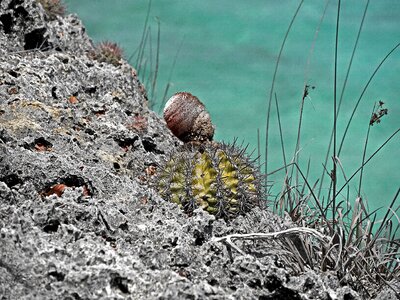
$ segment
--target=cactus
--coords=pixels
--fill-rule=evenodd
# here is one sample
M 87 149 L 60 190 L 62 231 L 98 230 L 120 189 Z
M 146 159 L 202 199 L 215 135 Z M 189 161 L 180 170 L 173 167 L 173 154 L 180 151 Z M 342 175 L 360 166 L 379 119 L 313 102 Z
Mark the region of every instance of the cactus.
M 37 2 L 41 4 L 43 8 L 51 19 L 55 19 L 57 15 L 58 16 L 64 16 L 66 8 L 65 7 L 61 0 L 37 0 Z
M 91 58 L 96 60 L 100 62 L 103 62 L 111 64 L 115 66 L 119 66 L 121 64 L 121 60 L 123 56 L 123 52 L 121 48 L 115 43 L 108 41 L 104 41 L 97 45 L 95 50 L 90 53 Z
M 258 170 L 253 163 L 245 154 L 245 150 L 240 150 L 234 145 L 229 145 L 213 142 L 197 145 L 188 143 L 181 152 L 172 154 L 159 171 L 156 180 L 157 189 L 164 199 L 178 204 L 186 213 L 191 214 L 196 207 L 201 207 L 218 218 L 231 219 L 240 214 L 245 213 L 258 204 L 262 194 L 261 182 Z

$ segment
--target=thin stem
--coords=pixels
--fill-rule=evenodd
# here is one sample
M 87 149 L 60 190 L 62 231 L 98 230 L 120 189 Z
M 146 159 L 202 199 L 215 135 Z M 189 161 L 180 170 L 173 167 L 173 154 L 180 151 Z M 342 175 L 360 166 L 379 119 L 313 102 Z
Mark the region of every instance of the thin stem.
M 136 66 L 137 68 L 139 64 L 141 59 L 140 58 L 141 54 L 144 50 L 145 41 L 145 37 L 148 26 L 147 26 L 151 8 L 151 4 L 152 0 L 149 0 L 146 17 L 143 30 L 142 33 L 141 42 L 140 40 L 139 50 L 136 61 Z M 130 56 L 129 60 L 129 62 L 131 58 Z
M 327 0 L 325 4 L 324 10 L 317 26 L 309 52 L 307 60 L 306 69 L 304 79 L 304 90 L 301 102 L 299 119 L 297 133 L 296 144 L 294 153 L 293 160 L 294 161 L 298 162 L 298 157 L 300 146 L 301 129 L 302 125 L 304 105 L 304 102 L 308 95 L 310 86 L 308 83 L 308 76 L 311 63 L 311 59 L 313 55 L 316 42 L 320 29 L 322 23 L 325 17 L 327 9 L 329 5 L 330 0 Z M 298 174 L 296 174 L 296 185 L 298 185 Z M 293 174 L 293 168 L 290 176 L 291 178 Z
M 374 240 L 376 240 L 382 230 L 385 223 L 388 219 L 388 217 L 389 213 L 396 202 L 396 200 L 398 197 L 400 193 L 400 188 L 399 188 L 396 193 L 389 207 L 389 208 L 386 213 L 375 236 Z
M 178 57 L 184 41 L 184 37 L 183 37 L 175 55 L 169 75 L 168 80 L 166 87 L 164 91 L 164 95 L 163 96 L 161 104 L 160 102 L 159 112 L 160 114 L 167 100 L 167 96 L 169 89 L 169 88 L 171 85 L 171 81 L 173 72 L 175 68 Z
M 336 198 L 337 172 L 336 160 L 337 154 L 336 146 L 337 124 L 337 64 L 338 44 L 339 30 L 340 10 L 341 0 L 339 0 L 338 3 L 337 13 L 336 28 L 335 48 L 334 61 L 334 105 L 333 109 L 334 113 L 333 120 L 334 124 L 333 125 L 333 173 L 332 177 L 333 185 L 333 192 L 332 197 L 333 195 L 332 214 L 332 220 L 335 220 L 336 209 L 335 204 L 336 206 Z M 333 229 L 335 226 L 335 222 L 333 222 Z
M 380 147 L 359 167 L 346 181 L 344 185 L 336 192 L 336 198 L 344 188 L 354 177 L 373 157 L 389 142 L 400 130 L 400 128 L 398 128 Z
M 364 145 L 362 160 L 362 164 L 360 165 L 363 165 L 365 160 L 367 145 L 368 143 L 371 126 L 371 124 L 369 124 L 368 127 L 366 138 Z M 361 190 L 363 175 L 364 168 L 363 167 L 361 168 L 360 177 L 358 191 L 358 198 L 362 197 L 361 196 Z M 372 114 L 373 114 L 375 110 L 376 105 L 375 103 L 373 107 Z
M 156 18 L 158 27 L 157 40 L 156 58 L 155 67 L 155 71 L 152 83 L 151 96 L 151 97 L 154 102 L 155 96 L 156 90 L 155 92 L 156 87 L 158 72 L 159 66 L 159 62 L 160 44 L 160 23 L 159 18 Z
M 281 124 L 279 108 L 278 100 L 275 92 L 275 100 L 277 115 L 279 129 L 281 145 L 282 152 L 284 165 L 286 166 L 287 162 L 286 161 L 286 157 L 284 144 L 283 135 Z M 287 170 L 285 167 L 285 171 L 287 175 Z
M 301 102 L 300 108 L 300 112 L 297 130 L 297 134 L 295 150 L 294 152 L 293 159 L 294 162 L 298 163 L 298 157 L 300 145 L 301 128 L 302 124 L 303 117 L 304 101 L 308 92 L 308 85 L 305 85 L 304 87 L 304 91 Z M 298 176 L 296 176 L 296 185 L 298 185 Z M 293 170 L 293 169 L 292 168 L 291 176 L 292 178 Z
M 153 74 L 153 51 L 152 34 L 150 26 L 149 27 L 149 34 L 148 32 L 149 38 L 148 37 L 149 43 L 148 42 L 149 47 L 148 59 L 149 63 L 149 74 L 150 75 L 146 76 L 147 60 L 146 61 L 145 69 L 143 70 L 146 72 L 143 72 L 142 79 L 144 81 L 146 79 L 145 87 L 149 87 Z M 149 107 L 152 108 L 154 104 L 152 97 L 150 97 L 149 103 Z
M 338 117 L 340 110 L 344 94 L 347 84 L 350 72 L 356 51 L 362 30 L 364 22 L 368 8 L 370 0 L 368 0 L 364 9 L 363 17 L 362 18 L 357 35 L 350 59 L 349 64 L 347 68 L 346 74 L 341 91 L 341 93 L 337 110 L 337 117 Z M 333 130 L 332 130 L 324 162 L 324 165 L 327 165 L 328 160 L 331 147 L 333 138 Z M 325 175 L 324 169 L 322 172 L 321 179 L 318 191 L 318 197 L 320 197 L 320 195 Z
M 301 0 L 293 16 L 286 32 L 280 49 L 275 67 L 271 86 L 268 105 L 266 123 L 266 136 L 265 163 L 265 186 L 267 186 L 268 168 L 268 148 L 269 128 L 270 116 L 271 106 L 276 78 L 277 73 L 280 61 L 286 41 L 293 24 L 304 1 L 305 0 Z
M 258 164 L 258 168 L 260 172 L 261 170 L 261 156 L 260 139 L 260 130 L 261 129 L 257 128 L 257 154 L 258 160 L 257 158 Z
M 136 66 L 138 75 L 139 77 L 142 73 L 142 70 L 144 54 L 144 50 L 146 46 L 148 40 L 151 33 L 150 27 L 148 27 L 146 31 L 146 32 L 143 43 L 141 46 L 142 48 L 139 52 L 138 57 L 138 61 Z M 144 65 L 145 67 L 143 72 L 145 73 L 146 72 L 146 68 L 147 60 L 146 59 Z M 142 82 L 144 82 L 145 78 L 146 77 L 142 76 Z M 151 39 L 150 41 L 150 48 L 151 46 Z
M 309 52 L 307 60 L 305 75 L 304 85 L 307 85 L 308 83 L 308 77 L 311 63 L 311 59 L 313 55 L 316 42 L 321 26 L 325 17 L 328 6 L 329 6 L 330 0 L 327 0 L 325 4 L 324 10 L 322 14 L 316 29 L 315 32 L 314 36 Z

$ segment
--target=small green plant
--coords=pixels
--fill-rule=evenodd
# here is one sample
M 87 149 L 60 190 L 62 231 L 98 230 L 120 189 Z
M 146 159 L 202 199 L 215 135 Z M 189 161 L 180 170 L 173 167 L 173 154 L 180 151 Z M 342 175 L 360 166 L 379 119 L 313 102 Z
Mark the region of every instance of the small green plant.
M 161 196 L 165 199 L 178 204 L 187 214 L 192 214 L 193 210 L 200 207 L 219 218 L 230 219 L 247 212 L 253 207 L 258 205 L 262 192 L 260 177 L 258 170 L 254 165 L 252 160 L 245 155 L 245 149 L 239 150 L 236 146 L 213 142 L 209 142 L 199 145 L 191 143 L 184 146 L 183 151 L 171 155 L 161 167 L 156 180 L 157 188 Z
M 58 16 L 64 16 L 65 14 L 66 9 L 64 4 L 63 4 L 61 0 L 37 0 L 37 2 L 41 4 L 43 8 L 46 12 L 48 16 L 52 19 L 54 19 Z

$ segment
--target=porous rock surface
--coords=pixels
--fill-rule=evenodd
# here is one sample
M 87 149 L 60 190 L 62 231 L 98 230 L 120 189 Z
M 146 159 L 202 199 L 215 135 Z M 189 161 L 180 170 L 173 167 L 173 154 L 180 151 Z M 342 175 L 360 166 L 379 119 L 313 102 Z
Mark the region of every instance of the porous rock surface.
M 197 209 L 193 216 L 187 216 L 174 205 L 163 200 L 149 186 L 149 167 L 155 166 L 168 152 L 175 151 L 180 142 L 170 134 L 164 123 L 148 108 L 144 89 L 138 80 L 134 69 L 125 62 L 118 66 L 98 62 L 90 56 L 93 46 L 77 16 L 49 18 L 44 10 L 33 0 L 1 0 L 0 5 L 0 299 L 360 299 L 359 295 L 349 287 L 339 285 L 337 278 L 329 272 L 319 274 L 309 270 L 299 275 L 295 266 L 279 258 L 286 253 L 279 243 L 239 243 L 244 255 L 211 238 L 234 233 L 265 232 L 281 230 L 293 225 L 269 212 L 255 209 L 245 217 L 241 216 L 229 224 Z

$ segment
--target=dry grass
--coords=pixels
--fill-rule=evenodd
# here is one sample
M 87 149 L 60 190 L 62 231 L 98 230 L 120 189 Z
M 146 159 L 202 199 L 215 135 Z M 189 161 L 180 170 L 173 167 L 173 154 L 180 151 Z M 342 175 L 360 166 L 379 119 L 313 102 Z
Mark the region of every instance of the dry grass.
M 279 114 L 279 106 L 274 87 L 276 74 L 285 43 L 303 1 L 300 2 L 289 26 L 280 50 L 271 88 L 267 114 L 268 118 L 266 125 L 266 166 L 268 166 L 268 138 L 270 127 L 269 120 L 274 95 L 278 117 L 279 129 L 284 166 L 274 171 L 270 172 L 265 168 L 267 182 L 271 185 L 271 176 L 284 171 L 284 178 L 280 192 L 271 200 L 272 195 L 267 199 L 268 203 L 273 202 L 273 209 L 280 215 L 288 214 L 298 226 L 315 230 L 326 237 L 318 238 L 309 234 L 301 236 L 301 246 L 288 242 L 286 246 L 300 266 L 307 265 L 314 269 L 331 270 L 336 272 L 342 284 L 348 284 L 360 292 L 366 297 L 371 297 L 386 286 L 396 291 L 394 285 L 399 282 L 400 270 L 400 258 L 399 221 L 398 212 L 400 207 L 397 203 L 400 189 L 395 194 L 382 220 L 377 220 L 376 211 L 369 212 L 365 201 L 361 195 L 364 166 L 397 135 L 400 129 L 395 130 L 369 157 L 366 156 L 371 127 L 377 125 L 388 112 L 381 100 L 375 104 L 370 119 L 365 121 L 367 130 L 360 166 L 352 175 L 346 176 L 340 161 L 341 151 L 351 123 L 365 92 L 375 75 L 390 56 L 400 45 L 398 44 L 383 58 L 370 77 L 354 107 L 350 118 L 347 122 L 341 141 L 336 130 L 343 95 L 346 84 L 369 2 L 367 1 L 342 90 L 340 96 L 336 81 L 337 75 L 338 39 L 340 28 L 340 0 L 337 3 L 336 33 L 334 64 L 334 87 L 332 103 L 333 124 L 324 167 L 324 171 L 319 179 L 312 183 L 308 179 L 308 170 L 304 173 L 298 165 L 303 108 L 302 104 L 297 131 L 297 141 L 296 150 L 290 163 L 287 163 Z M 352 201 L 349 191 L 349 183 L 358 176 L 359 180 L 356 199 Z M 301 101 L 304 102 L 311 86 L 306 83 Z M 329 187 L 324 195 L 323 183 L 325 175 L 328 175 Z M 332 168 L 328 170 L 328 157 L 332 159 Z M 346 197 L 338 198 L 344 190 Z M 345 182 L 339 187 L 339 178 Z
M 152 35 L 154 31 L 151 26 L 149 19 L 151 10 L 152 0 L 149 0 L 148 6 L 141 39 L 138 48 L 129 56 L 128 61 L 134 65 L 137 71 L 138 76 L 148 92 L 150 109 L 156 110 L 156 104 L 158 104 L 158 112 L 161 112 L 165 105 L 170 87 L 173 86 L 172 80 L 173 72 L 175 68 L 183 42 L 183 39 L 178 48 L 170 69 L 168 79 L 162 96 L 156 93 L 158 89 L 157 85 L 157 81 L 159 73 L 161 41 L 161 30 L 160 21 L 156 16 L 155 20 L 157 25 L 157 34 L 154 38 Z

